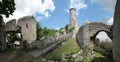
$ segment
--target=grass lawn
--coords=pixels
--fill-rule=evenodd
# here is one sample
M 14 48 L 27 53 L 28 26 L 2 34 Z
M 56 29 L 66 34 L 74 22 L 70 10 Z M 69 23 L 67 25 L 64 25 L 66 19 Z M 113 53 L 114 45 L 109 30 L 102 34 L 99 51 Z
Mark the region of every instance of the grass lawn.
M 44 56 L 45 59 L 54 60 L 60 60 L 62 55 L 65 54 L 70 54 L 75 53 L 81 50 L 80 49 L 80 48 L 77 43 L 75 38 L 72 38 L 67 41 L 62 45 L 61 45 L 55 50 Z
M 96 58 L 105 58 L 105 56 L 103 56 L 103 55 L 99 53 L 94 51 L 93 57 Z
M 61 58 L 63 54 L 67 55 L 68 54 L 72 54 L 76 53 L 80 51 L 80 48 L 77 43 L 75 38 L 72 38 L 68 40 L 69 41 L 63 42 L 65 43 L 61 45 L 53 51 L 42 57 L 43 58 L 44 58 L 48 60 L 52 60 L 61 62 Z M 41 58 L 36 59 L 36 58 L 33 57 L 29 54 L 23 51 L 21 51 L 17 50 L 17 54 L 18 52 L 17 57 L 16 57 L 10 62 L 37 62 L 35 61 L 41 62 Z M 105 56 L 98 52 L 95 52 L 94 50 L 93 58 L 94 59 L 92 59 L 85 57 L 83 60 L 83 62 L 113 62 L 113 60 L 111 60 Z

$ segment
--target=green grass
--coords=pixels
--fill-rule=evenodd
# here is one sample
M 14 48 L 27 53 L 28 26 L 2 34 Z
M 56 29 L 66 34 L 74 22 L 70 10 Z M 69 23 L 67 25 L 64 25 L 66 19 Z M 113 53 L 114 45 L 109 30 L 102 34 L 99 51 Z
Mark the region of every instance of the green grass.
M 101 54 L 97 52 L 94 52 L 93 57 L 96 58 L 104 58 L 106 57 Z
M 50 53 L 44 56 L 45 59 L 54 60 L 60 60 L 62 55 L 65 54 L 70 54 L 75 53 L 81 50 L 80 49 L 80 48 L 77 43 L 75 38 L 72 38 L 67 41 L 62 45 L 57 48 L 57 49 Z
M 105 58 L 105 56 L 103 56 L 103 55 L 97 52 L 94 51 L 94 53 L 93 53 L 93 58 L 91 59 L 87 57 L 83 60 L 83 62 L 92 62 L 92 61 L 94 62 L 93 60 L 97 58 Z M 96 61 L 95 61 L 96 62 Z

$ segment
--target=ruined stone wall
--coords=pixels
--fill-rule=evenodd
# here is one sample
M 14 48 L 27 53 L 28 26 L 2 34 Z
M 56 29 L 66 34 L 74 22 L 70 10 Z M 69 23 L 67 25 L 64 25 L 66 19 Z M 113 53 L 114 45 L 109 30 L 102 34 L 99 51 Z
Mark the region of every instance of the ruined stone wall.
M 77 41 L 80 47 L 81 45 L 81 47 L 84 46 L 83 37 L 84 36 L 83 33 L 83 26 L 81 26 L 79 30 L 77 35 L 76 36 Z
M 36 32 L 37 28 L 36 25 L 36 21 L 33 16 L 27 16 L 20 18 L 16 24 L 16 20 L 14 19 L 6 23 L 5 28 L 4 26 L 4 31 L 7 32 L 19 32 L 17 33 L 21 32 L 22 36 L 22 40 L 24 41 L 25 40 L 30 44 L 32 42 L 36 40 Z
M 8 32 L 6 31 L 17 31 L 17 29 L 16 20 L 14 19 L 6 23 L 4 30 L 4 31 Z
M 34 41 L 36 40 L 36 29 L 37 31 L 36 24 L 37 26 L 36 21 L 34 18 L 35 17 L 29 16 L 25 16 L 27 17 L 20 18 L 18 21 L 18 25 L 21 29 L 21 33 L 24 41 L 25 39 L 29 44 Z
M 6 43 L 5 36 L 5 32 L 4 30 L 5 26 L 5 22 L 4 24 L 3 19 L 0 15 L 0 22 L 1 20 L 0 27 L 0 48 L 1 50 L 5 50 L 7 46 Z
M 79 44 L 83 46 L 84 47 L 90 45 L 90 41 L 94 41 L 95 38 L 96 38 L 96 36 L 100 31 L 104 31 L 108 33 L 112 31 L 110 31 L 111 26 L 108 26 L 108 25 L 99 22 L 90 23 L 83 25 L 82 27 L 81 26 L 77 34 L 77 39 Z M 92 38 L 93 37 L 93 38 Z M 91 39 L 92 38 L 92 39 Z
M 117 0 L 117 3 L 115 9 L 114 21 L 113 28 L 113 55 L 115 62 L 120 62 L 120 0 Z
M 88 55 L 91 59 L 92 57 L 94 44 L 93 42 L 95 41 L 96 36 L 100 31 L 104 31 L 107 32 L 108 36 L 109 34 L 111 31 L 110 32 L 111 26 L 109 26 L 99 22 L 95 22 L 93 23 L 87 23 L 85 24 L 81 27 L 80 28 L 77 34 L 77 41 L 80 46 L 87 51 L 88 51 Z
M 92 36 L 97 35 L 100 31 L 104 31 L 107 32 L 105 33 L 110 32 L 110 30 L 111 26 L 104 24 L 100 22 L 96 22 L 88 24 L 89 34 L 89 36 Z
M 72 37 L 72 34 L 70 32 L 69 34 L 56 36 L 49 36 L 42 40 L 39 40 L 38 42 L 38 40 L 34 42 L 31 43 L 30 48 L 34 48 L 35 47 L 39 48 L 39 49 L 48 47 L 56 43 L 60 43 L 67 40 Z
M 89 31 L 87 27 L 88 26 L 84 26 L 80 27 L 80 28 L 78 32 L 76 37 L 77 39 L 78 44 L 81 46 L 81 47 L 86 49 L 86 46 L 88 46 L 88 41 L 90 41 L 89 36 Z

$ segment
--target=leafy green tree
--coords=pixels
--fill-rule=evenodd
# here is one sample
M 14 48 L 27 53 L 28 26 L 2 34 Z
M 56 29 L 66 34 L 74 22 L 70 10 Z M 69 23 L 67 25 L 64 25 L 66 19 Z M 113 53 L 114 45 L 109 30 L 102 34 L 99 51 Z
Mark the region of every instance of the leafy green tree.
M 20 40 L 19 36 L 15 33 L 11 33 L 7 34 L 8 43 L 13 43 L 17 40 Z
M 56 32 L 57 31 L 53 29 L 49 29 L 46 27 L 42 28 L 38 22 L 37 23 L 37 40 L 39 40 L 43 37 L 50 36 L 54 36 Z
M 48 35 L 50 36 L 54 36 L 56 34 L 56 30 L 52 29 L 48 29 Z
M 42 28 L 38 22 L 37 23 L 37 40 L 41 40 L 40 39 L 42 36 L 42 31 L 41 33 L 42 29 Z
M 68 30 L 70 31 L 67 32 L 71 32 L 76 28 L 74 27 Z
M 1 0 L 0 3 L 0 14 L 2 14 L 6 16 L 7 17 L 9 17 L 10 13 L 12 16 L 13 11 L 14 13 L 15 8 L 15 4 L 14 0 Z
M 96 38 L 94 42 L 95 45 L 98 46 L 99 46 L 100 42 L 99 38 Z
M 63 28 L 60 28 L 59 31 L 59 33 L 64 34 Z
M 68 23 L 65 27 L 66 34 L 67 33 L 69 33 L 69 27 Z
M 45 27 L 44 26 L 43 31 L 44 36 L 54 36 L 56 32 L 56 30 L 52 29 L 47 29 L 49 28 Z
M 10 14 L 11 16 L 15 9 L 15 4 L 14 0 L 0 0 L 0 28 L 1 28 L 0 32 L 2 32 L 2 34 L 0 34 L 0 36 L 3 36 L 1 37 L 0 38 L 0 39 L 4 39 L 5 38 L 5 34 L 3 30 L 5 25 L 5 23 L 4 23 L 2 15 L 4 15 L 8 18 Z M 6 45 L 5 42 L 6 44 L 5 40 L 2 40 L 2 48 L 3 50 L 6 49 Z M 3 44 L 3 42 L 4 42 L 4 43 Z

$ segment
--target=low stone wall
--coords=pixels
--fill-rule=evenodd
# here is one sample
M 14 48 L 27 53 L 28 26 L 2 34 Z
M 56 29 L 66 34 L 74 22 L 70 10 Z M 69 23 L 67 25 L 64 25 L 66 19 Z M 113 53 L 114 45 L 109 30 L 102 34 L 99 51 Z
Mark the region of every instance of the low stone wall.
M 43 39 L 44 40 L 36 41 L 30 44 L 30 48 L 34 48 L 43 49 L 48 47 L 56 43 L 65 41 L 72 37 L 72 34 L 70 32 L 69 34 L 57 36 L 49 36 Z

